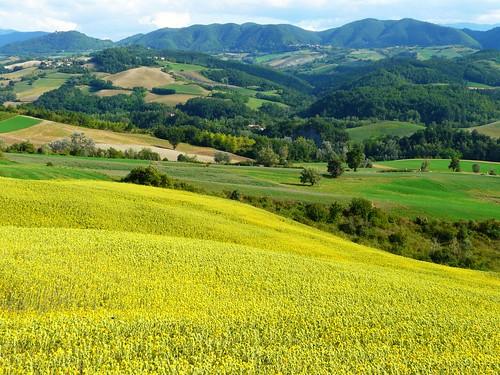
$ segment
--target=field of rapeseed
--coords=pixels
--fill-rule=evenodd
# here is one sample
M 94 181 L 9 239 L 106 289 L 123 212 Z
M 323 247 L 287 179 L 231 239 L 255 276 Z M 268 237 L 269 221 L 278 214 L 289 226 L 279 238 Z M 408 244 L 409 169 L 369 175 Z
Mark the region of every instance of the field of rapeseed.
M 449 373 L 494 374 L 500 371 L 500 281 L 496 274 L 449 268 L 417 261 L 366 248 L 240 203 L 183 192 L 106 182 L 68 181 L 25 181 L 0 178 L 0 373 L 313 373 Z

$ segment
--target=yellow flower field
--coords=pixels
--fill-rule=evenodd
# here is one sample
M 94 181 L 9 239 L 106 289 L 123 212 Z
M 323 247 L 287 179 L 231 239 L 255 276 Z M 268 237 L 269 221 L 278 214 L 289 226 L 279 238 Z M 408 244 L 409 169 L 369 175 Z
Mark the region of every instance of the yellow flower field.
M 456 269 L 403 258 L 355 244 L 240 203 L 191 193 L 115 183 L 88 181 L 25 181 L 0 178 L 0 374 L 25 373 L 221 373 L 325 374 L 338 373 L 419 373 L 494 374 L 500 372 L 500 281 L 497 274 Z

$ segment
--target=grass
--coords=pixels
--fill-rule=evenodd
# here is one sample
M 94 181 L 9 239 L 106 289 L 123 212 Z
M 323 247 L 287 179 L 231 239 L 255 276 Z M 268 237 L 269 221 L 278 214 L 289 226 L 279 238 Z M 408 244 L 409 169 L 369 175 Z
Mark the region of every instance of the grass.
M 205 96 L 207 93 L 207 91 L 201 87 L 197 85 L 193 84 L 170 84 L 162 87 L 175 90 L 177 94 L 194 95 L 201 95 Z
M 489 170 L 494 170 L 498 174 L 500 174 L 500 163 L 491 162 L 473 161 L 462 160 L 460 163 L 461 168 L 463 172 L 473 172 L 471 167 L 475 164 L 481 165 L 481 173 L 488 173 Z M 382 162 L 376 163 L 382 166 L 398 169 L 419 169 L 424 159 L 411 159 L 409 160 L 400 160 L 394 161 Z M 446 172 L 453 173 L 448 168 L 451 160 L 445 159 L 428 159 L 430 163 L 429 170 L 433 172 Z
M 481 126 L 474 127 L 466 130 L 476 130 L 481 134 L 482 134 L 495 138 L 500 138 L 500 121 Z
M 162 72 L 160 68 L 144 67 L 137 67 L 139 68 L 130 69 L 116 74 L 105 76 L 104 79 L 112 81 L 115 86 L 123 88 L 132 89 L 135 87 L 143 87 L 150 90 L 155 87 L 161 87 L 175 82 L 174 78 L 169 74 Z
M 44 93 L 57 89 L 61 86 L 66 82 L 67 78 L 63 77 L 57 77 L 53 78 L 40 78 L 35 81 L 30 85 L 27 81 L 15 83 L 14 90 L 18 99 L 22 101 L 28 102 L 36 100 L 40 96 Z
M 173 177 L 181 179 L 212 193 L 237 190 L 244 194 L 254 196 L 267 196 L 276 199 L 323 203 L 338 201 L 346 202 L 354 197 L 362 197 L 373 201 L 377 206 L 407 217 L 424 216 L 455 220 L 466 219 L 500 219 L 499 201 L 500 177 L 477 175 L 470 173 L 453 173 L 435 170 L 446 165 L 446 161 L 431 160 L 431 173 L 380 173 L 378 169 L 365 169 L 356 173 L 348 172 L 339 179 L 324 178 L 318 186 L 312 187 L 299 185 L 300 169 L 225 166 L 213 165 L 209 167 L 198 164 L 164 162 L 156 164 L 162 171 Z M 6 158 L 26 167 L 44 165 L 50 160 L 57 166 L 66 167 L 103 174 L 113 178 L 124 177 L 135 165 L 149 165 L 147 161 L 108 160 L 104 159 L 51 156 L 4 154 Z M 410 168 L 416 165 L 420 167 L 421 161 L 406 161 L 399 165 L 397 161 L 384 163 L 385 168 Z M 316 164 L 313 166 L 321 171 L 326 173 L 326 164 Z
M 177 63 L 171 62 L 166 62 L 164 65 L 167 69 L 173 72 L 199 72 L 207 69 L 206 68 L 206 67 L 190 64 Z
M 42 122 L 41 120 L 25 116 L 18 115 L 18 116 L 11 117 L 4 120 L 0 121 L 0 133 L 7 133 L 14 132 L 20 130 L 29 128 Z
M 498 362 L 500 282 L 495 274 L 455 269 L 411 260 L 370 249 L 239 203 L 189 193 L 106 182 L 86 181 L 29 181 L 0 179 L 0 224 L 0 367 L 8 373 L 42 372 L 87 373 L 301 373 L 403 373 L 494 373 Z
M 412 135 L 416 132 L 425 128 L 424 126 L 406 122 L 388 121 L 384 121 L 350 129 L 346 129 L 350 137 L 353 141 L 360 142 L 372 138 L 376 138 L 391 135 L 400 137 Z
M 270 103 L 275 104 L 281 107 L 287 107 L 287 105 L 283 103 L 270 101 L 271 100 L 262 99 L 253 97 L 249 97 L 248 101 L 246 104 L 248 107 L 254 110 L 258 110 L 262 105 L 266 103 Z

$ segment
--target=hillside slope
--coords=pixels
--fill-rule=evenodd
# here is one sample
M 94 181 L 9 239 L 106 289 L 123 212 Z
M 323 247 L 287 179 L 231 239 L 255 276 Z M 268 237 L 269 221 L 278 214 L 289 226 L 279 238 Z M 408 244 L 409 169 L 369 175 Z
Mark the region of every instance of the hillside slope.
M 460 30 L 411 19 L 404 19 L 395 21 L 391 20 L 387 20 L 365 19 L 348 24 L 336 29 L 324 31 L 320 34 L 324 44 L 330 44 L 338 47 L 357 48 L 383 48 L 393 46 L 426 46 L 449 45 L 460 45 L 477 48 L 479 47 L 479 43 L 467 34 Z
M 20 32 L 11 30 L 7 30 L 4 32 L 0 33 L 0 47 L 8 44 L 20 42 L 36 38 L 41 37 L 49 33 L 36 31 L 34 32 Z
M 394 20 L 384 20 L 366 19 L 347 24 L 341 27 L 320 32 L 309 31 L 290 25 L 262 25 L 247 23 L 242 25 L 230 24 L 198 25 L 176 29 L 166 28 L 157 30 L 147 34 L 139 34 L 118 42 L 122 45 L 140 45 L 157 49 L 186 50 L 204 52 L 272 52 L 285 51 L 297 46 L 312 45 L 325 45 L 349 48 L 380 48 L 394 46 L 427 46 L 460 45 L 476 48 L 480 48 L 480 43 L 462 30 L 451 28 L 411 19 Z
M 35 38 L 18 42 L 11 43 L 0 47 L 0 53 L 7 54 L 29 55 L 40 54 L 46 54 L 66 52 L 83 52 L 104 49 L 112 46 L 114 44 L 109 40 L 102 40 L 90 37 L 77 31 L 69 31 L 67 32 L 57 32 L 45 35 Z
M 2 132 L 0 127 L 0 140 L 9 145 L 25 141 L 29 141 L 36 146 L 40 146 L 58 140 L 65 138 L 70 138 L 73 133 L 82 133 L 91 138 L 95 142 L 97 147 L 104 149 L 113 148 L 123 151 L 131 148 L 138 151 L 144 148 L 149 148 L 160 155 L 162 159 L 165 158 L 174 162 L 180 154 L 185 154 L 194 157 L 203 162 L 213 162 L 216 149 L 207 147 L 193 146 L 183 143 L 179 144 L 174 151 L 171 144 L 166 140 L 160 139 L 146 134 L 126 133 L 122 133 L 106 130 L 94 129 L 59 123 L 39 119 L 39 123 L 33 126 L 13 131 Z M 237 162 L 249 159 L 234 154 L 230 154 L 232 162 Z
M 168 28 L 160 29 L 144 35 L 136 35 L 121 41 L 121 45 L 131 45 L 136 44 L 158 49 L 183 50 L 206 52 L 237 51 L 265 51 L 269 52 L 286 49 L 291 45 L 316 44 L 321 42 L 320 37 L 313 32 L 290 25 L 260 25 L 252 23 L 246 23 L 241 25 L 229 24 L 196 25 L 184 28 L 176 29 Z
M 480 31 L 465 29 L 464 32 L 472 37 L 478 41 L 484 49 L 500 49 L 500 26 L 495 28 L 487 31 Z
M 366 248 L 239 203 L 190 193 L 105 182 L 43 182 L 0 179 L 0 223 L 0 323 L 0 366 L 11 373 L 36 368 L 41 371 L 122 373 L 126 372 L 297 373 L 407 372 L 493 372 L 498 362 L 496 349 L 499 341 L 499 279 L 492 274 L 454 269 L 418 262 Z

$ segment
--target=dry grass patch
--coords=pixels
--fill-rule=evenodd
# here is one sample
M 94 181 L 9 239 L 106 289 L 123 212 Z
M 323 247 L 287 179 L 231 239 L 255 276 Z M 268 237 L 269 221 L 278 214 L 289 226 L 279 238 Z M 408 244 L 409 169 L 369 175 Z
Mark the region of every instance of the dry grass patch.
M 105 77 L 106 80 L 112 81 L 115 86 L 131 89 L 135 87 L 143 87 L 147 89 L 150 89 L 170 84 L 175 82 L 175 79 L 169 74 L 162 72 L 160 68 L 144 67 L 139 67 Z

